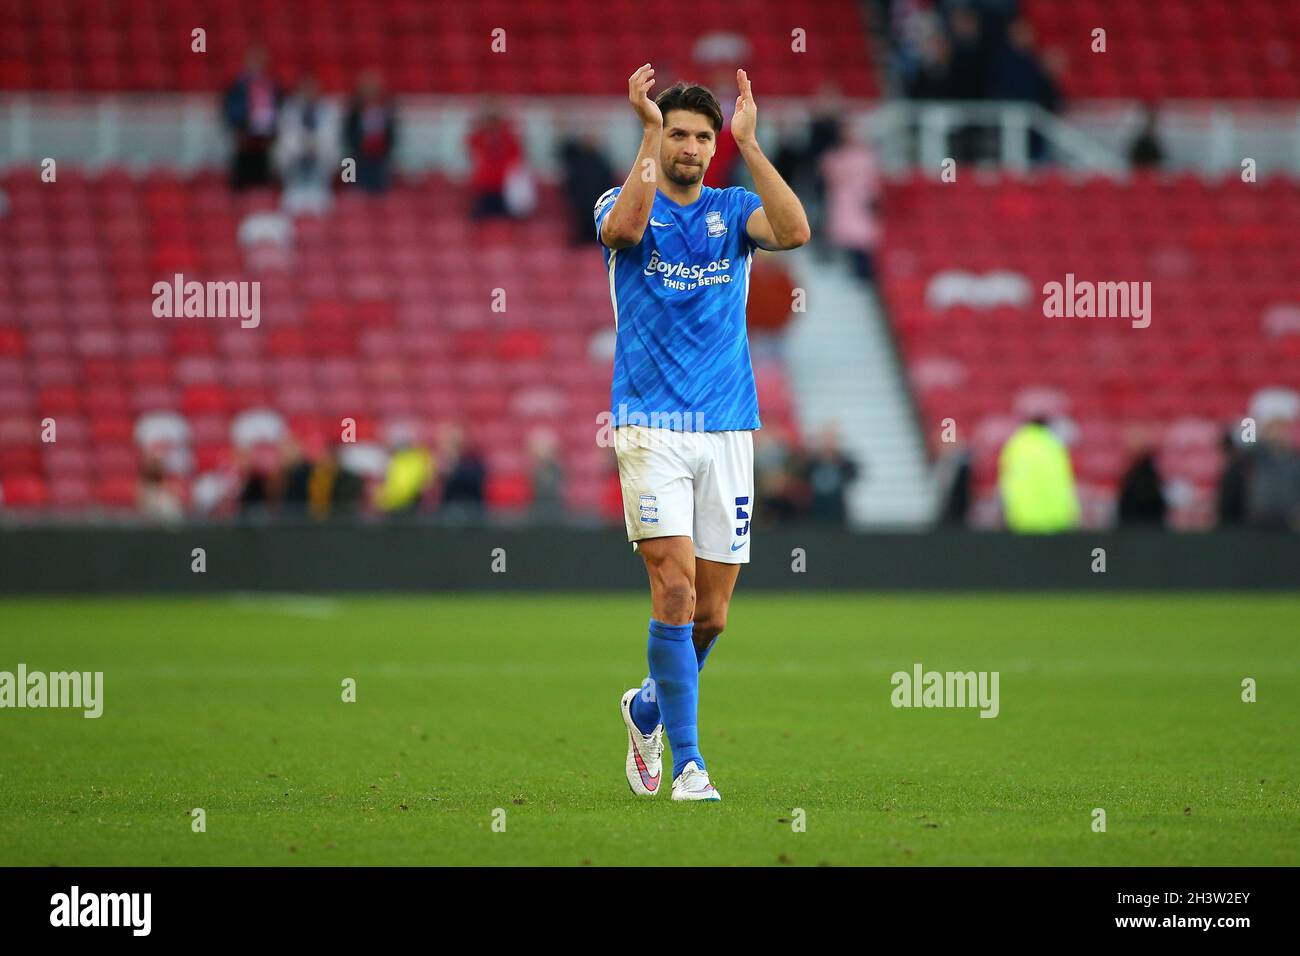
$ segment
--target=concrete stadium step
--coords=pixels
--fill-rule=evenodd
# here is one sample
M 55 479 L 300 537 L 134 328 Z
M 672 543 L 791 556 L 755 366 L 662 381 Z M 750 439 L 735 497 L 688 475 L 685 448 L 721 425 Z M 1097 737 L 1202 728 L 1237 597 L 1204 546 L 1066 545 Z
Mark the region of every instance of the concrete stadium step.
M 850 487 L 848 497 L 850 523 L 854 528 L 917 527 L 931 521 L 935 504 L 932 475 L 921 434 L 911 408 L 906 382 L 898 367 L 878 298 L 840 263 L 822 263 L 807 249 L 800 249 L 788 259 L 797 286 L 804 289 L 807 311 L 796 315 L 787 334 L 785 346 L 796 416 L 807 439 L 814 440 L 821 426 L 831 421 L 837 425 L 843 450 L 857 461 L 864 475 Z

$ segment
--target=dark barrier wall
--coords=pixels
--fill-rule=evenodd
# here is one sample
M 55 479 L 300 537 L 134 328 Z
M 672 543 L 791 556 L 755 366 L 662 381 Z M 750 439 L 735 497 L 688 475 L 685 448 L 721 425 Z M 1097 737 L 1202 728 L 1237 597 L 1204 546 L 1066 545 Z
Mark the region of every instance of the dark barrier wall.
M 638 589 L 645 586 L 642 564 L 616 530 L 449 528 L 408 524 L 357 526 L 192 527 L 173 530 L 113 528 L 0 528 L 0 593 L 296 591 L 445 591 Z M 1077 534 L 1027 538 L 995 533 L 861 534 L 811 529 L 758 532 L 751 563 L 741 574 L 745 589 L 1066 589 L 1095 590 L 1202 589 L 1291 590 L 1300 586 L 1300 536 L 1246 532 L 1179 535 L 1150 532 Z M 195 571 L 195 549 L 203 549 L 204 572 Z

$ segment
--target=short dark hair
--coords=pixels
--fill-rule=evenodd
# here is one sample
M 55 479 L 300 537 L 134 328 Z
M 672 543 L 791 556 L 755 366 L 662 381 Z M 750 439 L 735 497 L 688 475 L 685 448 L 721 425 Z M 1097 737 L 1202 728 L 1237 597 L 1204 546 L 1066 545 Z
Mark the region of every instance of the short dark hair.
M 659 94 L 655 100 L 665 120 L 670 110 L 685 110 L 701 114 L 708 118 L 716 134 L 721 131 L 723 126 L 723 117 L 720 104 L 710 90 L 703 86 L 679 81 Z

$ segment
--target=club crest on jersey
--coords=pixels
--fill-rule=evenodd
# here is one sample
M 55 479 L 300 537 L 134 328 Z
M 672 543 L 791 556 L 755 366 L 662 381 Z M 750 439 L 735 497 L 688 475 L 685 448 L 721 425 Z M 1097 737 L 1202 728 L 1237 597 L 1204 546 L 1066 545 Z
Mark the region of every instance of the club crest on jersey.
M 705 214 L 705 222 L 707 226 L 707 233 L 708 237 L 713 238 L 719 237 L 727 233 L 727 228 L 722 218 L 722 213 L 719 211 L 712 211 Z

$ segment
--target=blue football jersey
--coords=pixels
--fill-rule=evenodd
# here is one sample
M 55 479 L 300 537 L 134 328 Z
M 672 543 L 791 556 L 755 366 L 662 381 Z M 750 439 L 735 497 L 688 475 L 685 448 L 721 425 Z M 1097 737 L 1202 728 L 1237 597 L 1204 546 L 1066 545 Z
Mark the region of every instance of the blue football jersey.
M 611 399 L 613 425 L 635 424 L 695 431 L 749 430 L 761 427 L 746 325 L 746 309 L 752 253 L 756 246 L 744 228 L 751 214 L 762 205 L 758 195 L 741 187 L 720 189 L 705 186 L 696 202 L 682 207 L 656 190 L 651 216 L 640 244 L 616 251 L 603 246 L 616 327 L 616 343 Z M 620 187 L 605 192 L 596 203 L 594 216 L 597 236 L 620 191 Z

